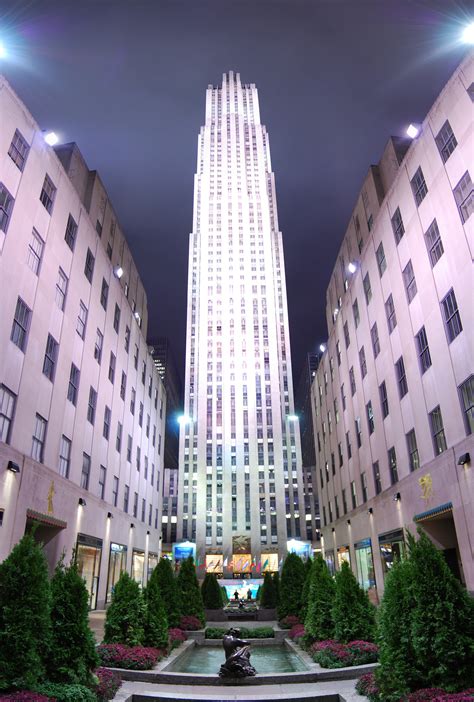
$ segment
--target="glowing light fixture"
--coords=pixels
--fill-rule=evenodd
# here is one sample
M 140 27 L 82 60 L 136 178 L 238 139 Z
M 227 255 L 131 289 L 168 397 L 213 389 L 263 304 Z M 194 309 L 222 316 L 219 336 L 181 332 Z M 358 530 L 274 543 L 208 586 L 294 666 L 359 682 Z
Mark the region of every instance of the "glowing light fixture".
M 350 262 L 347 267 L 348 271 L 352 274 L 356 272 L 357 268 L 356 264 L 352 262 Z
M 400 492 L 398 492 L 394 494 L 392 499 L 397 502 L 401 500 L 401 496 Z
M 291 422 L 297 422 L 298 420 L 298 415 L 292 414 L 290 415 L 288 415 L 287 420 Z
M 190 423 L 191 420 L 190 419 L 187 415 L 180 415 L 178 418 L 178 422 L 180 426 L 184 426 Z
M 8 470 L 9 470 L 14 473 L 20 473 L 20 466 L 16 463 L 14 461 L 10 460 L 7 465 Z
M 55 134 L 57 133 L 50 131 L 52 132 L 47 132 L 44 137 L 45 141 L 48 145 L 53 146 L 58 143 L 59 140 L 57 135 Z
M 6 58 L 7 56 L 7 51 L 4 45 L 0 41 L 0 59 Z
M 118 279 L 120 279 L 123 275 L 123 269 L 120 265 L 116 265 L 113 270 L 114 274 L 114 276 Z
M 406 131 L 407 137 L 408 135 L 411 139 L 415 139 L 418 135 L 420 131 L 418 127 L 412 124 L 410 124 L 407 129 Z
M 339 312 L 339 308 L 337 306 L 334 310 L 334 317 L 336 317 Z
M 107 513 L 107 518 L 110 519 L 114 518 L 113 517 L 113 514 L 110 512 Z
M 471 22 L 470 24 L 465 27 L 462 33 L 461 38 L 464 43 L 470 44 L 474 44 L 474 22 Z
M 368 514 L 371 515 L 373 514 L 373 509 L 371 506 L 368 510 Z
M 326 345 L 322 343 L 321 345 L 320 343 L 319 350 L 322 352 L 320 353 L 324 353 L 326 349 Z
M 86 502 L 84 498 L 80 497 L 78 501 L 79 506 L 85 507 L 86 506 Z

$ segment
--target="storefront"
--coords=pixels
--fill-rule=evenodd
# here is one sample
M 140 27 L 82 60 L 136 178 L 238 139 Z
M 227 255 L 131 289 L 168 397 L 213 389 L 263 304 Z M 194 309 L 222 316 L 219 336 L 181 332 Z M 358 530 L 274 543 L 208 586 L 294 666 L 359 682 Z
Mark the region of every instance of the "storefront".
M 206 572 L 216 575 L 216 577 L 221 578 L 223 574 L 223 554 L 207 554 L 205 558 L 205 564 Z
M 404 557 L 406 548 L 402 529 L 398 529 L 378 536 L 382 567 L 384 578 L 391 568 L 395 560 L 400 560 Z
M 111 603 L 112 595 L 115 585 L 119 578 L 122 572 L 126 570 L 127 560 L 127 546 L 121 544 L 111 543 L 110 546 L 107 587 L 106 603 Z
M 327 550 L 325 551 L 325 555 L 324 557 L 328 568 L 331 575 L 334 576 L 335 572 L 335 564 L 334 551 L 332 550 Z
M 370 593 L 370 591 L 375 591 L 376 586 L 371 539 L 369 538 L 354 543 L 358 582 L 361 586 Z
M 142 588 L 144 578 L 145 556 L 144 551 L 137 549 L 133 549 L 132 554 L 132 579 L 136 581 Z
M 350 550 L 348 545 L 338 547 L 337 552 L 337 557 L 338 569 L 341 569 L 343 562 L 347 562 L 351 566 L 350 554 Z
M 263 574 L 267 572 L 273 573 L 278 572 L 279 566 L 278 553 L 267 553 L 261 555 L 261 573 Z
M 94 611 L 97 606 L 97 598 L 102 548 L 103 541 L 97 538 L 79 533 L 77 537 L 76 550 L 76 562 L 79 575 L 84 579 L 88 593 L 89 599 L 89 608 Z
M 147 577 L 147 581 L 149 580 L 154 569 L 157 566 L 158 562 L 158 554 L 154 552 L 149 552 L 148 555 L 148 564 Z

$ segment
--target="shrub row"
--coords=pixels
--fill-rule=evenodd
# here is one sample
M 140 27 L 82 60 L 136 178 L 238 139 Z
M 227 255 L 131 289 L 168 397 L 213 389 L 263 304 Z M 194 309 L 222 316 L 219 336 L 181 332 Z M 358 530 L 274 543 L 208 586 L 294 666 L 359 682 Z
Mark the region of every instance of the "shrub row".
M 253 639 L 274 638 L 274 631 L 272 627 L 258 627 L 250 629 L 245 627 L 239 627 L 241 637 L 245 639 L 255 638 Z M 208 639 L 222 639 L 229 629 L 217 627 L 207 627 L 205 631 L 205 637 Z

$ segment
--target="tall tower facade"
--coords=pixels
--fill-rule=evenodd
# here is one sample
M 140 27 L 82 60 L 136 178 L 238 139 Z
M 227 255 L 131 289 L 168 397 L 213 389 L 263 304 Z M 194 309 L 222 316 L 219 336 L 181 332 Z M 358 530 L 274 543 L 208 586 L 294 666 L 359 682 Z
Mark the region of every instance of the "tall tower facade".
M 178 538 L 196 543 L 198 559 L 206 568 L 224 576 L 256 575 L 266 570 L 274 570 L 287 550 L 287 540 L 305 536 L 299 430 L 294 412 L 289 331 L 282 237 L 278 224 L 274 175 L 272 171 L 268 134 L 261 123 L 257 88 L 252 84 L 242 86 L 239 74 L 224 74 L 221 87 L 207 86 L 205 125 L 200 129 L 194 191 L 193 231 L 190 235 L 185 393 L 184 415 L 180 435 Z

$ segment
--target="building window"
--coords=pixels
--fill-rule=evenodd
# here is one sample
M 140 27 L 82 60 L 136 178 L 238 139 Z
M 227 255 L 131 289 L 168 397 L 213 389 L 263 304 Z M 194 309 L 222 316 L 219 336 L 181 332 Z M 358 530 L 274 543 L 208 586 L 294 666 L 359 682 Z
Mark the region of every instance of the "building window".
M 350 433 L 348 430 L 346 433 L 346 446 L 348 457 L 349 460 L 352 456 L 352 452 L 350 438 Z
M 17 396 L 9 390 L 3 383 L 0 387 L 0 441 L 8 444 L 10 440 L 11 429 Z
M 45 438 L 46 434 L 47 422 L 40 414 L 36 414 L 34 432 L 32 438 L 32 442 L 31 457 L 38 462 L 43 463 Z
M 375 494 L 378 495 L 382 490 L 381 478 L 380 473 L 379 462 L 377 461 L 373 463 L 373 474 L 374 480 Z
M 77 233 L 78 226 L 71 214 L 69 215 L 65 232 L 65 240 L 69 248 L 74 251 L 75 244 Z
M 88 490 L 90 474 L 91 460 L 90 456 L 84 452 L 83 455 L 83 459 L 81 475 L 80 487 L 85 490 Z
M 397 246 L 405 232 L 405 231 L 401 214 L 399 207 L 398 206 L 391 220 L 392 227 L 395 239 Z
M 94 267 L 95 260 L 90 249 L 88 248 L 86 256 L 85 266 L 84 273 L 88 281 L 92 283 Z
M 19 131 L 20 130 L 16 129 L 9 149 L 8 154 L 19 169 L 22 172 L 24 167 L 29 150 L 29 146 L 26 140 Z
M 43 205 L 49 214 L 51 214 L 55 198 L 56 188 L 54 184 L 47 174 L 45 178 L 40 195 L 40 200 Z
M 411 260 L 409 260 L 407 264 L 402 273 L 408 302 L 409 304 L 413 299 L 417 292 L 417 288 L 415 276 Z
M 119 421 L 117 426 L 116 445 L 116 449 L 120 454 L 121 450 L 122 438 L 123 426 Z
M 122 400 L 125 400 L 126 388 L 126 382 L 127 378 L 125 373 L 126 372 L 122 371 L 121 381 L 120 392 L 120 396 Z
M 387 417 L 389 413 L 388 397 L 387 392 L 385 381 L 383 381 L 379 387 L 379 392 L 382 412 L 383 419 Z
M 94 357 L 100 365 L 103 345 L 103 335 L 101 331 L 97 328 L 96 333 L 96 339 L 94 349 Z
M 128 434 L 127 443 L 126 458 L 127 462 L 131 463 L 132 451 L 132 436 Z
M 443 245 L 436 219 L 434 219 L 425 233 L 425 240 L 430 259 L 431 265 L 433 268 L 439 259 L 440 259 L 444 252 Z
M 420 464 L 415 431 L 416 430 L 412 429 L 406 435 L 409 463 L 410 471 L 412 472 L 419 468 Z
M 362 472 L 360 476 L 361 481 L 362 501 L 363 503 L 367 501 L 368 497 L 367 490 L 367 483 L 366 476 L 365 472 Z
M 72 363 L 71 365 L 69 382 L 68 387 L 67 399 L 76 407 L 80 375 L 79 369 Z
M 415 338 L 416 342 L 420 365 L 421 373 L 422 374 L 426 373 L 425 372 L 432 364 L 429 348 L 425 327 L 423 326 L 417 334 Z
M 366 361 L 365 350 L 363 346 L 362 346 L 359 352 L 359 357 L 361 372 L 362 378 L 364 378 L 367 374 L 367 366 Z
M 385 270 L 387 266 L 386 261 L 383 245 L 381 242 L 376 250 L 376 258 L 380 277 L 382 277 Z
M 344 334 L 346 350 L 350 345 L 350 339 L 348 325 L 347 320 L 344 324 L 343 328 Z
M 87 315 L 88 311 L 81 299 L 80 303 L 80 307 L 76 327 L 76 331 L 83 340 L 85 338 L 85 334 L 87 321 Z
M 91 385 L 89 395 L 87 413 L 87 420 L 93 425 L 95 420 L 95 416 L 97 399 L 97 393 Z
M 360 322 L 360 317 L 358 303 L 357 299 L 356 299 L 352 306 L 353 308 L 353 314 L 355 326 L 357 328 Z
M 385 308 L 386 314 L 389 333 L 391 333 L 397 325 L 397 322 L 395 310 L 392 294 L 391 293 L 385 303 Z
M 118 503 L 119 483 L 119 478 L 116 476 L 114 476 L 113 481 L 113 485 L 112 494 L 113 500 L 112 500 L 114 508 L 115 506 L 116 508 Z
M 102 306 L 105 311 L 107 308 L 108 295 L 109 287 L 105 279 L 106 278 L 103 278 L 102 283 L 100 301 Z
M 424 177 L 421 167 L 419 167 L 411 180 L 411 186 L 412 190 L 417 206 L 419 206 L 425 197 L 428 191 Z
M 450 343 L 460 334 L 463 328 L 454 291 L 452 288 L 442 300 L 442 306 L 444 317 L 446 331 L 449 343 Z
M 27 261 L 30 268 L 36 275 L 39 275 L 39 271 L 41 263 L 42 256 L 44 248 L 44 242 L 36 230 L 33 227 L 32 233 L 32 237 L 29 244 L 28 251 L 28 257 Z
M 138 512 L 138 492 L 135 492 L 134 494 L 133 509 L 133 517 L 135 517 L 136 519 Z
M 129 502 L 129 486 L 125 484 L 124 493 L 124 500 L 123 511 L 128 514 Z
M 377 323 L 375 322 L 371 329 L 371 337 L 374 357 L 376 359 L 380 352 L 380 345 L 378 332 Z
M 133 387 L 131 391 L 130 406 L 130 412 L 133 416 L 135 412 L 136 392 L 134 388 Z
M 11 340 L 21 351 L 25 352 L 28 333 L 31 315 L 31 311 L 19 296 L 18 296 L 12 328 L 11 335 Z
M 50 333 L 48 335 L 46 347 L 43 365 L 43 374 L 53 383 L 54 377 L 56 364 L 57 360 L 58 350 L 58 344 Z
M 465 223 L 474 211 L 474 190 L 470 175 L 467 170 L 455 188 L 454 188 L 453 192 L 458 208 L 462 222 Z
M 144 406 L 142 402 L 140 402 L 139 405 L 139 414 L 138 418 L 139 426 L 142 427 L 143 423 L 143 414 Z
M 440 407 L 439 405 L 429 413 L 431 429 L 435 453 L 437 455 L 445 451 L 447 447 L 443 423 Z
M 395 448 L 391 447 L 388 451 L 388 459 L 390 474 L 391 482 L 391 486 L 398 482 L 398 477 L 397 462 Z
M 353 367 L 351 367 L 349 371 L 350 382 L 351 390 L 351 394 L 353 397 L 356 391 L 355 376 Z
M 98 490 L 98 494 L 99 498 L 103 500 L 105 496 L 106 473 L 106 468 L 102 465 L 100 465 L 99 472 Z
M 399 391 L 400 398 L 404 397 L 407 394 L 408 390 L 405 367 L 403 357 L 402 355 L 395 364 L 397 380 Z
M 60 444 L 59 461 L 59 474 L 65 478 L 69 478 L 70 462 L 71 446 L 71 442 L 66 436 L 62 435 Z
M 459 390 L 461 401 L 461 406 L 463 411 L 467 435 L 474 433 L 474 375 L 471 375 L 466 381 L 459 386 Z
M 0 182 L 0 231 L 7 232 L 9 222 L 14 202 L 13 198 L 3 183 Z
M 446 121 L 435 138 L 436 143 L 443 162 L 445 163 L 458 144 L 448 120 Z
M 112 351 L 110 354 L 109 368 L 108 373 L 108 378 L 109 380 L 113 385 L 115 376 L 116 358 Z
M 68 283 L 68 279 L 62 268 L 59 268 L 58 273 L 58 277 L 56 285 L 56 292 L 55 297 L 56 303 L 61 311 L 65 310 L 64 309 L 67 292 Z
M 108 442 L 109 438 L 111 419 L 111 409 L 107 406 L 105 406 L 104 413 L 103 432 L 103 436 Z
M 115 331 L 118 333 L 119 332 L 120 320 L 121 313 L 120 308 L 117 303 L 115 304 L 114 317 L 113 326 Z
M 127 325 L 126 327 L 125 332 L 125 350 L 128 354 L 129 351 L 130 339 L 130 329 Z
M 366 302 L 367 306 L 368 305 L 372 297 L 372 293 L 370 280 L 369 273 L 366 273 L 366 274 L 363 279 L 363 285 Z
M 355 431 L 357 440 L 357 444 L 358 448 L 361 448 L 362 444 L 362 437 L 361 420 L 358 416 L 355 420 Z
M 369 434 L 373 434 L 375 426 L 374 425 L 374 418 L 372 405 L 370 400 L 366 406 L 367 421 L 368 423 Z
M 356 486 L 355 481 L 351 481 L 351 492 L 352 508 L 355 509 L 357 508 L 357 497 Z

